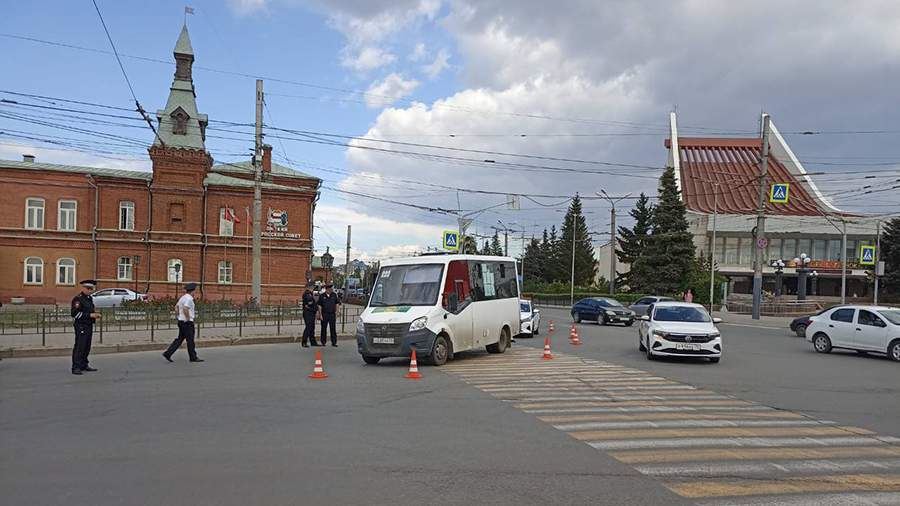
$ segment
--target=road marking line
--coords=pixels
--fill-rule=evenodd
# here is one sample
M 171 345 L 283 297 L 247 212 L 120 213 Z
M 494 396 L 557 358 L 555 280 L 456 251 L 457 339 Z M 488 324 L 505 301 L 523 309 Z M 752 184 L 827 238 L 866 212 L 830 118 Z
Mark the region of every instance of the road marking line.
M 616 459 L 627 464 L 655 464 L 681 462 L 714 461 L 731 460 L 818 459 L 864 457 L 876 458 L 881 457 L 900 457 L 900 447 L 886 446 L 857 446 L 842 447 L 811 448 L 803 447 L 759 448 L 723 449 L 714 448 L 706 449 L 652 450 L 648 451 L 642 450 L 614 452 L 609 453 Z
M 683 497 L 692 498 L 756 495 L 765 495 L 818 492 L 863 491 L 894 492 L 900 491 L 900 475 L 851 474 L 853 475 L 834 475 L 790 477 L 773 480 L 752 480 L 716 481 L 706 480 L 683 483 L 666 483 L 666 486 Z
M 637 466 L 636 469 L 643 474 L 658 477 L 697 477 L 710 478 L 744 476 L 768 476 L 773 474 L 806 473 L 845 473 L 884 472 L 900 469 L 900 458 L 891 458 L 878 460 L 868 459 L 838 460 L 791 460 L 775 462 L 744 462 L 740 463 L 712 462 L 658 466 Z
M 805 437 L 791 438 L 787 437 L 779 438 L 775 437 L 767 438 L 760 437 L 712 438 L 641 439 L 629 440 L 613 440 L 588 442 L 592 447 L 602 450 L 618 450 L 656 448 L 730 447 L 768 447 L 791 446 L 850 446 L 895 444 L 900 442 L 900 438 L 885 437 L 880 438 L 854 437 L 833 437 L 821 438 Z
M 536 409 L 522 410 L 527 413 L 540 414 L 573 413 L 615 413 L 620 412 L 624 413 L 659 412 L 702 411 L 775 411 L 774 408 L 763 406 L 638 406 L 634 407 L 607 407 L 572 408 Z
M 552 416 L 539 416 L 538 419 L 551 424 L 599 421 L 619 421 L 624 420 L 633 421 L 656 420 L 724 420 L 753 418 L 758 419 L 780 419 L 784 418 L 803 419 L 805 416 L 795 413 L 771 410 L 770 411 L 750 412 L 746 411 L 734 412 L 706 413 L 693 413 L 689 412 L 675 413 L 670 412 L 664 413 L 613 414 L 595 414 Z
M 576 393 L 573 395 L 562 395 L 558 393 L 552 397 L 545 394 L 533 395 L 518 394 L 494 395 L 508 402 L 545 402 L 568 401 L 651 401 L 684 400 L 688 401 L 697 400 L 721 400 L 732 399 L 731 397 L 713 394 L 705 395 L 687 395 L 683 394 L 677 395 L 587 395 L 583 393 Z
M 556 429 L 564 431 L 574 431 L 643 428 L 671 428 L 716 427 L 766 427 L 789 426 L 810 426 L 835 425 L 837 422 L 799 419 L 792 420 L 661 420 L 657 421 L 643 420 L 612 422 L 588 422 L 553 425 Z
M 852 493 L 840 493 L 792 496 L 741 498 L 731 498 L 724 500 L 703 500 L 700 504 L 707 506 L 844 506 L 852 505 L 857 506 L 888 506 L 900 504 L 900 493 L 886 492 L 856 492 Z
M 855 427 L 837 426 L 797 426 L 793 427 L 719 427 L 707 428 L 701 427 L 673 429 L 614 430 L 590 431 L 582 431 L 568 432 L 573 438 L 584 441 L 653 439 L 705 437 L 715 438 L 720 437 L 735 437 L 742 438 L 765 437 L 818 436 L 838 436 L 852 434 L 874 434 L 870 431 L 864 431 Z
M 598 401 L 568 402 L 539 402 L 515 404 L 515 407 L 525 410 L 547 408 L 568 408 L 591 407 L 634 406 L 708 406 L 712 405 L 727 406 L 747 406 L 754 405 L 753 403 L 746 401 L 730 399 L 720 400 L 683 400 L 676 399 L 672 400 L 652 401 L 651 400 L 633 401 Z

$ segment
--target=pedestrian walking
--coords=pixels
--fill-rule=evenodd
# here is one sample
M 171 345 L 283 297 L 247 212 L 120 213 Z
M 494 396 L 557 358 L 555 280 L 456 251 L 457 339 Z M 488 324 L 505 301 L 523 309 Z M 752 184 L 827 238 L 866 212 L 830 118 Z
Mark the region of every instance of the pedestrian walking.
M 163 355 L 167 361 L 172 362 L 172 356 L 179 348 L 184 341 L 187 341 L 187 348 L 190 362 L 204 362 L 204 360 L 199 358 L 196 352 L 194 336 L 195 336 L 195 306 L 193 294 L 197 286 L 196 283 L 187 283 L 185 286 L 185 293 L 178 301 L 176 305 L 178 332 L 178 336 L 170 345 Z
M 315 329 L 318 303 L 312 291 L 313 284 L 308 283 L 302 297 L 301 302 L 305 327 L 304 328 L 301 344 L 302 347 L 314 346 L 318 346 L 315 336 Z
M 337 295 L 333 290 L 333 285 L 330 283 L 326 285 L 325 292 L 320 295 L 318 300 L 319 312 L 319 318 L 321 321 L 321 334 L 320 339 L 322 347 L 326 345 L 326 339 L 327 329 L 330 328 L 331 340 L 331 346 L 337 347 L 336 320 L 336 315 L 337 309 L 341 302 Z
M 91 347 L 94 322 L 102 316 L 96 310 L 91 296 L 97 284 L 95 280 L 89 279 L 80 281 L 81 288 L 80 293 L 73 298 L 71 304 L 71 316 L 73 320 L 75 335 L 75 340 L 73 348 L 71 373 L 77 375 L 81 375 L 85 372 L 94 372 L 98 370 L 90 366 L 88 357 Z
M 692 291 L 689 287 L 684 293 L 683 297 L 683 301 L 688 303 L 692 303 L 693 301 L 693 295 Z

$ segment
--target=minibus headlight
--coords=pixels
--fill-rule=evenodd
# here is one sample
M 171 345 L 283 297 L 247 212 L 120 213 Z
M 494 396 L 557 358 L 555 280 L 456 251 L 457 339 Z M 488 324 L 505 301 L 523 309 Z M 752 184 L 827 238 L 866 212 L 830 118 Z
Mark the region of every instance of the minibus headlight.
M 417 331 L 425 328 L 427 323 L 427 317 L 423 316 L 416 319 L 412 321 L 409 327 L 409 332 Z
M 364 323 L 362 319 L 359 319 L 356 326 L 356 331 L 359 333 L 365 333 L 365 327 Z

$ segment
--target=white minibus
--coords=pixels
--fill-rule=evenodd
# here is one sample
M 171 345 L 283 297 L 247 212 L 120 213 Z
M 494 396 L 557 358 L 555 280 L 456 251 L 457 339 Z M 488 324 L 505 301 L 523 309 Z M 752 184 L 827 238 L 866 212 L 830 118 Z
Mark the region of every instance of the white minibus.
M 520 322 L 518 278 L 515 259 L 509 257 L 441 254 L 395 259 L 382 262 L 367 306 L 360 316 L 356 331 L 358 350 L 366 364 L 374 364 L 384 357 L 409 357 L 413 348 L 418 356 L 435 365 L 442 365 L 456 353 L 482 347 L 493 353 L 503 353 L 510 344 L 513 335 L 519 331 Z

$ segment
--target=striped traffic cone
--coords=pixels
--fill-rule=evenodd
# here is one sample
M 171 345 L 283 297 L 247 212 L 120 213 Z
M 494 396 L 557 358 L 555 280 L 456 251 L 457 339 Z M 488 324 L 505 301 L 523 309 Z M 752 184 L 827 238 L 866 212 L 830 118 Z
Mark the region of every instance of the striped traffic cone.
M 554 322 L 551 320 L 549 323 L 549 327 L 548 331 L 551 333 L 553 333 L 555 329 L 554 328 Z
M 573 324 L 570 334 L 570 344 L 575 345 L 581 345 L 581 342 L 578 333 L 577 329 Z
M 548 360 L 553 359 L 552 352 L 551 354 L 550 340 L 549 338 L 545 338 L 544 349 L 542 359 L 544 360 Z
M 315 357 L 314 372 L 307 377 L 314 379 L 324 379 L 328 377 L 323 368 L 322 355 L 321 351 L 317 351 Z
M 422 377 L 418 370 L 417 364 L 416 353 L 415 348 L 412 351 L 410 363 L 408 372 L 404 376 L 405 378 L 410 379 L 421 379 Z

